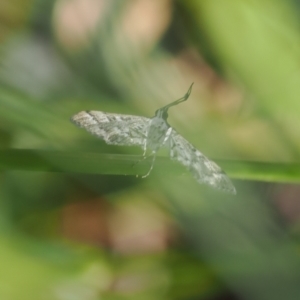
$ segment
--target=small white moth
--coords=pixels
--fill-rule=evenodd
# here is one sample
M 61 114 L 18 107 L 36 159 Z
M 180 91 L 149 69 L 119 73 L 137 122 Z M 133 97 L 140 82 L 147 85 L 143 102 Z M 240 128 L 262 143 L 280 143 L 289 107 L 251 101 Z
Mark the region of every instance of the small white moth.
M 153 167 L 158 150 L 163 147 L 167 147 L 170 152 L 170 158 L 177 161 L 189 169 L 192 174 L 197 181 L 211 186 L 217 189 L 234 194 L 236 193 L 235 188 L 227 176 L 218 165 L 211 161 L 207 158 L 191 144 L 174 130 L 167 122 L 169 108 L 182 102 L 187 100 L 190 95 L 193 83 L 185 95 L 185 96 L 157 110 L 154 117 L 150 119 L 145 117 L 131 115 L 115 114 L 98 111 L 82 111 L 72 117 L 70 120 L 80 127 L 84 128 L 91 133 L 102 139 L 108 144 L 113 145 L 140 146 L 144 149 L 143 159 L 153 155 L 152 163 L 148 173 L 144 177 L 149 175 Z M 151 150 L 150 154 L 146 156 L 147 150 Z

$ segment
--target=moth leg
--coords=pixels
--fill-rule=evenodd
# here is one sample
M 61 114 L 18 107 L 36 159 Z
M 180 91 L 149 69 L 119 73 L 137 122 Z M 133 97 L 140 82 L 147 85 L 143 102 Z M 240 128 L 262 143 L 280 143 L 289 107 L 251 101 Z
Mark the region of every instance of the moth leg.
M 172 127 L 169 127 L 167 131 L 164 139 L 160 147 L 160 148 L 165 145 L 167 141 L 170 141 L 170 137 L 172 132 Z
M 140 160 L 135 163 L 134 163 L 132 167 L 133 167 L 137 164 L 145 160 L 151 156 L 153 156 L 150 168 L 149 170 L 145 175 L 141 176 L 141 178 L 145 178 L 150 175 L 151 172 L 153 168 L 156 157 L 156 155 L 157 151 L 152 151 L 152 153 L 148 154 L 150 155 L 145 156 Z M 138 175 L 137 176 L 138 178 Z
M 154 153 L 150 154 L 153 155 L 151 166 L 149 170 L 146 174 L 142 176 L 142 178 L 146 178 L 151 172 L 153 168 L 156 157 L 156 152 L 152 152 Z M 150 155 L 148 156 L 147 157 L 151 156 Z
M 146 139 L 143 147 L 144 153 L 143 151 L 143 156 L 144 158 L 147 150 L 147 144 Z
M 153 156 L 150 169 L 149 170 L 146 174 L 141 177 L 144 178 L 148 176 L 151 172 L 153 168 L 156 157 L 156 154 L 158 150 L 168 142 L 169 144 L 170 142 L 170 137 L 172 132 L 172 128 L 170 127 L 169 127 L 165 135 L 164 139 L 157 149 L 153 150 L 149 155 L 146 155 L 147 146 L 147 142 L 146 140 L 143 149 L 144 149 L 143 158 L 132 165 L 134 166 L 142 161 L 143 161 L 148 158 L 148 157 Z
M 145 142 L 143 148 L 144 151 L 142 157 L 143 155 L 143 158 L 133 164 L 132 167 L 133 167 L 150 156 L 153 154 L 151 153 L 150 155 L 146 156 L 147 147 L 147 143 L 145 139 Z
M 170 158 L 173 158 L 174 156 L 174 149 L 176 145 L 175 144 L 173 140 L 171 139 L 169 139 L 168 142 L 169 150 L 170 150 L 169 154 Z

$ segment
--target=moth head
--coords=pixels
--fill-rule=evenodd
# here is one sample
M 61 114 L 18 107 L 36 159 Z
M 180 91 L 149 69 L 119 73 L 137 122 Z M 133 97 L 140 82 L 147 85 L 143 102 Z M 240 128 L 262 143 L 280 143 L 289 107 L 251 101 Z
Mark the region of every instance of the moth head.
M 155 116 L 161 118 L 165 120 L 167 120 L 168 116 L 168 109 L 163 108 L 156 110 L 155 115 Z

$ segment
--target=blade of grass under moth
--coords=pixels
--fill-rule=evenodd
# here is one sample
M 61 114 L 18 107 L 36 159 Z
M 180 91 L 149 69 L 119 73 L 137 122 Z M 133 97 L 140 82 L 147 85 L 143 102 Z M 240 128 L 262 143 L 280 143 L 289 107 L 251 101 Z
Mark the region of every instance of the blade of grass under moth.
M 94 174 L 129 175 L 143 175 L 149 169 L 149 163 L 147 160 L 133 166 L 142 157 L 137 155 L 110 154 L 70 151 L 36 150 L 26 149 L 2 149 L 0 152 L 0 171 L 22 170 L 27 171 L 44 171 L 67 172 Z M 267 162 L 219 160 L 215 160 L 226 172 L 231 178 L 272 182 L 300 182 L 300 163 L 289 163 Z M 155 164 L 154 172 L 178 174 L 184 172 L 184 168 L 173 162 L 167 157 L 158 157 Z

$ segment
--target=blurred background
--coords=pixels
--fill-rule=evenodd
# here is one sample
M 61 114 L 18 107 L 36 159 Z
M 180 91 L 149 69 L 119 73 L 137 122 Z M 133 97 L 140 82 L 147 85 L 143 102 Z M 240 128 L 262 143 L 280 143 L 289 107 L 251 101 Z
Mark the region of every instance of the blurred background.
M 105 299 L 188 299 L 222 300 L 237 299 L 300 299 L 300 195 L 299 178 L 292 171 L 298 168 L 300 157 L 300 2 L 296 0 L 184 0 L 0 0 L 0 204 L 0 299 L 92 300 Z M 169 110 L 169 123 L 208 157 L 217 160 L 232 179 L 237 191 L 237 196 L 228 195 L 198 184 L 184 168 L 175 169 L 163 150 L 150 176 L 145 179 L 134 177 L 135 172 L 141 175 L 149 169 L 149 161 L 132 168 L 142 148 L 110 146 L 70 123 L 70 117 L 83 109 L 152 117 L 157 109 L 183 96 L 193 81 L 194 87 L 189 100 Z M 259 177 L 242 167 L 235 169 L 235 163 L 245 161 L 258 167 L 263 175 L 266 164 L 275 170 L 278 162 L 288 167 L 279 170 L 286 182 L 277 182 L 271 172 Z

